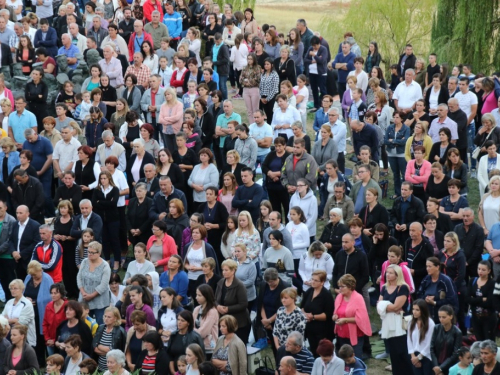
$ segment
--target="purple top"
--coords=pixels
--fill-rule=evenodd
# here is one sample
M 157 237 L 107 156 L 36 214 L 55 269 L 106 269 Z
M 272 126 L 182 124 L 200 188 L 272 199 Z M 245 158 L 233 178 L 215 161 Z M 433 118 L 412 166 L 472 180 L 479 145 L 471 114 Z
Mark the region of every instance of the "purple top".
M 144 311 L 146 314 L 147 318 L 146 320 L 147 324 L 151 325 L 152 326 L 156 326 L 156 319 L 154 313 L 152 309 L 149 305 L 143 305 L 143 306 L 140 310 Z M 127 307 L 126 314 L 126 331 L 128 331 L 132 326 L 130 319 L 132 312 L 136 310 L 134 305 L 132 304 Z

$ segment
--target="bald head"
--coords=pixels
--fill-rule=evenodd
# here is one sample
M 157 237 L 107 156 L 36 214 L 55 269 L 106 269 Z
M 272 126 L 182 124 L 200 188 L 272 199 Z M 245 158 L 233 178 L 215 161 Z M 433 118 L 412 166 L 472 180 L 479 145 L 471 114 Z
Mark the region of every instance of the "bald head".
M 29 208 L 25 205 L 21 205 L 17 207 L 16 211 L 16 215 L 17 219 L 19 222 L 24 223 L 29 217 Z
M 286 356 L 281 359 L 279 369 L 281 374 L 284 375 L 291 375 L 296 373 L 296 359 L 291 356 Z

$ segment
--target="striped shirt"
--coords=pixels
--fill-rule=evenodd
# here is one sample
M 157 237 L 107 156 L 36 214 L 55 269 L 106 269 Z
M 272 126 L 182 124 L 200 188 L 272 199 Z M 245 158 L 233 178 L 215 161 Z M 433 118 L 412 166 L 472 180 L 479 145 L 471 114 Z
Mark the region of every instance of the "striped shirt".
M 155 367 L 157 354 L 155 354 L 151 356 L 150 355 L 146 355 L 142 363 L 142 374 L 151 374 L 155 371 Z
M 106 347 L 112 348 L 112 331 L 109 333 L 106 332 L 106 329 L 104 329 L 102 336 L 99 342 L 99 345 L 102 345 Z M 98 361 L 98 366 L 100 371 L 106 371 L 108 370 L 107 366 L 107 362 L 106 355 L 102 356 L 99 356 Z

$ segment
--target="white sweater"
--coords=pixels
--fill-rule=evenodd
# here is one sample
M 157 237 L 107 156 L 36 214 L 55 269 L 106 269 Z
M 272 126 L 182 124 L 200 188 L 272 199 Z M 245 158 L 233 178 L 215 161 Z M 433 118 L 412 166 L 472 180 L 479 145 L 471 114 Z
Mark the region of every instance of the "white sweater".
M 333 275 L 334 261 L 331 255 L 327 253 L 323 253 L 319 259 L 309 256 L 309 252 L 304 252 L 300 258 L 299 269 L 298 271 L 304 283 L 306 281 L 311 281 L 312 273 L 317 270 L 324 270 L 327 275 L 327 279 L 325 282 L 324 286 L 328 291 L 330 288 L 330 281 Z M 310 287 L 304 284 L 303 289 L 305 292 Z
M 414 329 L 412 333 L 408 327 L 407 342 L 408 350 L 408 354 L 411 354 L 415 352 L 418 352 L 430 360 L 432 360 L 430 352 L 430 347 L 432 336 L 433 331 L 435 324 L 433 320 L 429 318 L 428 326 L 428 330 L 423 341 L 420 343 L 420 331 L 417 324 Z M 411 320 L 407 326 L 410 327 L 411 324 Z
M 300 259 L 301 255 L 306 252 L 310 244 L 310 240 L 309 231 L 305 223 L 300 223 L 297 225 L 291 221 L 286 225 L 286 229 L 291 233 L 293 245 L 292 253 L 294 259 Z
M 30 346 L 35 347 L 37 343 L 37 339 L 35 321 L 35 314 L 33 304 L 24 296 L 17 302 L 23 306 L 21 309 L 20 314 L 17 318 L 18 318 L 18 323 L 23 325 L 28 326 L 27 342 L 28 342 Z M 6 302 L 2 315 L 8 319 L 15 318 L 17 317 L 15 315 L 13 318 L 11 313 L 14 301 L 14 298 L 13 298 Z
M 146 259 L 139 271 L 137 265 L 138 265 L 137 261 L 133 260 L 135 261 L 130 262 L 127 268 L 127 270 L 125 276 L 123 280 L 123 284 L 127 286 L 126 281 L 130 278 L 137 274 L 146 275 L 147 273 L 155 271 L 155 267 L 154 267 L 153 263 Z
M 249 53 L 248 48 L 245 44 L 241 43 L 238 50 L 235 45 L 231 48 L 230 61 L 234 63 L 233 64 L 234 69 L 240 71 L 247 66 L 247 57 Z

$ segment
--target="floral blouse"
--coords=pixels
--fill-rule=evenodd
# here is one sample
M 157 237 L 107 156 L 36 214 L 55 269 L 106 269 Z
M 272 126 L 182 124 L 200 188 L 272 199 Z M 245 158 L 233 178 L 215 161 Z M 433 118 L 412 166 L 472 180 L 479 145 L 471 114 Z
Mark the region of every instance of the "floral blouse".
M 289 314 L 286 313 L 286 308 L 283 306 L 278 309 L 274 326 L 273 331 L 273 336 L 277 337 L 279 342 L 280 346 L 285 344 L 287 338 L 291 332 L 296 331 L 300 332 L 303 336 L 305 334 L 306 322 L 305 316 L 299 307 L 295 307 L 295 309 Z
M 226 366 L 224 370 L 219 373 L 221 375 L 228 375 L 232 374 L 232 372 L 229 361 L 228 352 L 228 347 L 230 346 L 223 346 L 216 350 L 212 357 L 213 359 L 217 359 L 222 361 L 226 361 Z
M 253 69 L 253 68 L 246 66 L 242 71 L 240 75 L 240 84 L 244 87 L 250 88 L 259 87 L 261 79 L 261 74 L 260 67 L 257 67 L 257 69 Z
M 237 229 L 235 237 L 231 245 L 231 252 L 234 253 L 234 245 L 240 243 L 246 244 L 248 256 L 254 257 L 253 262 L 256 262 L 260 253 L 261 247 L 260 235 L 256 228 L 251 236 L 248 231 L 242 231 L 240 236 Z

